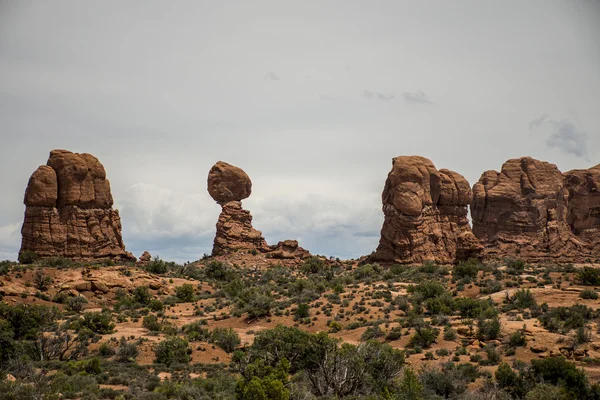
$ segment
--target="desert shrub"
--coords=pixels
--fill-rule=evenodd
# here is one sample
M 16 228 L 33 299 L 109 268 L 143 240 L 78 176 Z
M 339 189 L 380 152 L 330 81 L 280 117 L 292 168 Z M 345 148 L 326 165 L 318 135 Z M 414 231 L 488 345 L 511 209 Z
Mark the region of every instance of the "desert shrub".
M 566 393 L 567 398 L 578 399 L 584 399 L 590 392 L 590 386 L 584 371 L 578 368 L 572 363 L 567 361 L 565 357 L 561 356 L 559 357 L 550 357 L 543 359 L 535 359 L 531 361 L 531 374 L 537 381 L 541 382 L 548 383 L 562 387 Z
M 184 302 L 193 302 L 195 298 L 194 293 L 194 289 L 193 285 L 189 284 L 184 284 L 175 288 L 176 297 L 177 297 L 179 301 Z
M 585 326 L 586 322 L 590 320 L 595 316 L 595 312 L 590 308 L 581 304 L 577 304 L 570 307 L 557 307 L 549 310 L 538 318 L 545 328 L 552 332 L 556 332 L 560 331 L 565 332 Z
M 121 337 L 118 348 L 116 354 L 116 361 L 122 363 L 131 363 L 135 362 L 136 358 L 139 354 L 138 347 L 135 343 L 130 343 L 123 337 Z
M 468 384 L 476 379 L 479 374 L 477 367 L 471 364 L 460 364 L 456 365 L 451 362 L 442 365 L 442 370 L 434 369 L 427 369 L 422 372 L 420 377 L 424 387 L 424 392 L 430 396 L 422 396 L 425 398 L 435 398 L 435 396 L 439 396 L 443 398 L 454 398 L 466 391 Z
M 579 281 L 582 285 L 593 286 L 600 286 L 600 269 L 586 266 L 577 273 L 577 277 Z
M 500 388 L 506 391 L 516 398 L 520 398 L 525 393 L 524 382 L 522 378 L 506 363 L 502 362 L 498 367 L 495 373 L 495 378 L 497 383 Z
M 162 327 L 156 315 L 152 314 L 145 316 L 142 321 L 142 326 L 152 332 L 157 332 L 161 331 Z
M 112 346 L 111 346 L 109 342 L 104 342 L 99 346 L 98 350 L 98 354 L 103 357 L 110 357 L 116 354 L 116 349 Z
M 160 363 L 165 364 L 168 366 L 178 363 L 189 363 L 191 350 L 188 346 L 188 342 L 181 338 L 173 336 L 167 338 L 158 344 L 155 348 L 155 363 Z
M 508 343 L 510 347 L 521 347 L 525 346 L 527 341 L 525 336 L 521 330 L 514 332 L 509 336 L 509 343 Z
M 84 308 L 88 301 L 84 296 L 73 296 L 75 297 L 70 297 L 67 301 L 67 308 L 72 311 L 75 312 L 80 313 Z
M 456 340 L 457 336 L 457 335 L 456 331 L 452 328 L 448 328 L 444 330 L 444 335 L 443 333 L 444 340 L 448 341 L 452 341 Z
M 306 259 L 300 269 L 305 273 L 310 274 L 321 274 L 329 271 L 329 267 L 324 260 L 316 256 L 314 256 Z
M 148 305 L 148 308 L 152 311 L 156 312 L 163 311 L 164 307 L 164 305 L 161 300 L 155 299 L 151 299 Z
M 581 291 L 579 297 L 583 299 L 590 299 L 597 300 L 599 296 L 598 296 L 597 292 L 591 289 L 586 289 Z
M 138 286 L 134 289 L 133 293 L 134 300 L 143 305 L 147 305 L 151 301 L 152 297 L 147 286 Z
M 208 278 L 213 279 L 219 281 L 228 281 L 233 279 L 234 273 L 229 266 L 222 262 L 216 260 L 212 260 L 205 265 L 204 272 Z
M 366 341 L 384 336 L 384 333 L 378 325 L 374 325 L 376 326 L 371 326 L 366 329 L 361 336 L 361 341 Z
M 479 262 L 475 259 L 470 259 L 467 261 L 462 262 L 455 266 L 452 272 L 453 278 L 455 280 L 459 280 L 463 278 L 467 278 L 472 279 L 476 278 L 479 271 Z
M 290 391 L 288 387 L 288 372 L 290 367 L 288 361 L 283 359 L 275 367 L 267 365 L 258 360 L 245 367 L 241 378 L 238 380 L 235 391 L 237 399 L 259 399 L 288 400 L 290 397 Z
M 35 288 L 40 291 L 46 291 L 52 281 L 52 279 L 48 276 L 46 274 L 43 269 L 39 268 L 34 271 L 32 280 Z
M 300 319 L 309 317 L 310 313 L 310 307 L 309 305 L 305 303 L 300 303 L 302 304 L 299 304 L 296 310 L 295 315 L 297 319 Z
M 354 272 L 354 277 L 357 281 L 361 281 L 366 279 L 373 278 L 379 276 L 381 272 L 381 268 L 376 264 L 367 264 L 357 268 Z
M 148 264 L 145 268 L 149 272 L 153 274 L 166 274 L 170 270 L 181 269 L 181 266 L 174 262 L 169 262 L 162 260 L 159 256 L 155 256 Z
M 112 321 L 112 315 L 108 312 L 87 312 L 83 314 L 83 319 L 79 319 L 78 330 L 82 328 L 86 328 L 95 333 L 104 334 L 109 334 L 114 331 L 115 325 Z
M 231 328 L 225 328 L 217 327 L 212 331 L 211 336 L 211 341 L 228 353 L 230 353 L 234 351 L 236 347 L 240 345 L 241 341 L 239 335 Z
M 23 250 L 25 251 L 21 251 L 18 257 L 19 262 L 22 264 L 32 264 L 38 260 L 38 255 L 33 251 L 27 250 Z
M 480 318 L 478 321 L 478 329 L 477 336 L 479 340 L 494 340 L 498 338 L 500 334 L 500 330 L 501 326 L 499 319 L 496 317 L 489 319 Z
M 236 309 L 243 313 L 247 313 L 248 319 L 251 320 L 262 318 L 270 315 L 275 303 L 273 298 L 269 291 L 251 288 L 243 291 L 239 296 L 236 305 Z
M 441 283 L 437 282 L 425 282 L 414 286 L 409 286 L 408 289 L 409 293 L 417 293 L 421 295 L 424 300 L 434 298 L 440 296 L 446 292 L 445 287 Z
M 400 339 L 402 336 L 401 328 L 399 327 L 395 327 L 385 336 L 385 340 L 388 341 L 392 341 Z
M 429 348 L 432 344 L 436 342 L 439 332 L 437 329 L 425 326 L 416 326 L 414 335 L 410 338 L 409 345 L 414 347 L 415 346 L 419 346 L 423 348 Z
M 511 274 L 518 274 L 523 273 L 526 267 L 526 263 L 522 260 L 518 259 L 507 260 L 507 272 Z
M 521 310 L 527 308 L 531 308 L 537 306 L 535 298 L 529 289 L 520 289 L 511 296 L 509 300 L 512 305 L 516 308 Z
M 488 317 L 496 315 L 497 311 L 495 309 L 491 300 L 483 300 L 468 298 L 457 298 L 454 302 L 455 307 L 459 313 L 462 318 L 478 318 L 482 316 Z
M 186 336 L 188 340 L 192 342 L 195 341 L 206 341 L 210 339 L 211 335 L 209 330 L 204 326 L 206 322 L 202 321 L 198 321 L 182 326 L 182 331 Z

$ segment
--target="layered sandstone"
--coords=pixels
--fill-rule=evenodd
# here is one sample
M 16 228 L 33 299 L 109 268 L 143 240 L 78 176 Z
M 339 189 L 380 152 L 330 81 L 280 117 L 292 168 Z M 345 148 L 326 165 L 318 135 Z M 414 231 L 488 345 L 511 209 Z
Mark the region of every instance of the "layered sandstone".
M 453 263 L 460 260 L 478 256 L 481 246 L 472 233 L 467 218 L 467 207 L 471 198 L 471 192 L 469 184 L 463 176 L 455 172 L 444 169 L 438 170 L 429 159 L 417 156 L 403 156 L 392 159 L 392 169 L 388 175 L 382 195 L 384 219 L 379 246 L 369 260 L 403 263 L 421 263 L 425 261 L 431 261 L 439 263 Z
M 26 206 L 24 221 L 22 228 L 22 242 L 20 255 L 26 252 L 33 252 L 39 257 L 62 257 L 78 260 L 84 260 L 101 258 L 124 259 L 132 259 L 131 253 L 126 252 L 121 235 L 121 223 L 118 211 L 112 208 L 113 200 L 105 170 L 97 158 L 89 154 L 78 154 L 63 150 L 52 150 L 47 165 L 40 166 L 31 176 L 25 193 L 24 202 Z
M 569 198 L 567 216 L 567 221 L 571 228 L 573 234 L 586 243 L 591 253 L 591 257 L 600 258 L 600 164 L 589 169 L 574 170 L 564 173 L 565 184 L 569 194 Z
M 594 236 L 597 231 L 597 220 L 589 216 L 590 211 L 594 206 L 588 194 L 593 190 L 586 172 L 572 171 L 566 178 L 571 184 L 565 184 L 565 178 L 555 165 L 528 157 L 509 160 L 502 165 L 501 171 L 485 171 L 473 188 L 473 200 L 471 206 L 471 213 L 473 221 L 473 232 L 485 247 L 483 255 L 488 258 L 517 257 L 531 262 L 548 261 L 570 262 L 585 261 L 592 253 L 589 245 L 574 233 L 569 222 L 580 227 L 579 231 L 582 237 Z

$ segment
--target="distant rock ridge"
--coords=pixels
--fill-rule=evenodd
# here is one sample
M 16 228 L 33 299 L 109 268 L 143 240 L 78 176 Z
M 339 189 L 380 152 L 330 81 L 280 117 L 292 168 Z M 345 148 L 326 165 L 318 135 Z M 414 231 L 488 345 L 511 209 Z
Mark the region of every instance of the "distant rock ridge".
M 600 185 L 600 166 L 584 170 L 575 170 L 562 174 L 555 165 L 528 157 L 507 160 L 499 171 L 485 171 L 473 188 L 473 199 L 471 207 L 473 222 L 473 232 L 484 246 L 483 254 L 484 258 L 518 258 L 533 262 L 547 261 L 566 262 L 583 262 L 600 259 L 600 195 L 597 190 Z
M 25 192 L 24 203 L 26 207 L 22 231 L 22 242 L 19 257 L 32 252 L 41 258 L 54 257 L 62 257 L 78 260 L 84 260 L 106 258 L 128 260 L 136 259 L 124 248 L 121 232 L 121 220 L 117 210 L 112 209 L 113 199 L 104 167 L 97 158 L 89 154 L 79 154 L 64 150 L 52 150 L 46 164 L 41 166 L 31 175 Z
M 388 175 L 382 195 L 383 211 L 385 216 L 379 244 L 376 251 L 369 257 L 369 261 L 378 261 L 413 264 L 428 261 L 445 264 L 473 257 L 478 257 L 482 247 L 471 231 L 467 217 L 467 207 L 471 199 L 471 190 L 469 184 L 462 175 L 446 169 L 438 170 L 429 159 L 418 156 L 403 156 L 392 159 L 392 169 Z
M 212 256 L 226 255 L 238 251 L 254 251 L 268 254 L 273 258 L 285 259 L 304 258 L 310 256 L 309 252 L 298 246 L 298 241 L 288 240 L 281 242 L 274 246 L 269 246 L 259 230 L 252 227 L 252 217 L 249 211 L 243 209 L 241 201 L 250 196 L 252 185 L 250 178 L 242 169 L 222 161 L 218 161 L 209 171 L 207 183 L 209 195 L 222 207 L 216 226 L 216 233 L 213 245 Z

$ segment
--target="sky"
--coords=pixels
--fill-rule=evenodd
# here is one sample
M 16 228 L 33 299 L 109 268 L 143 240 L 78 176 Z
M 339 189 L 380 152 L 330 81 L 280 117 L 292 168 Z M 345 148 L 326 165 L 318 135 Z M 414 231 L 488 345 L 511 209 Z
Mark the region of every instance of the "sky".
M 369 254 L 377 247 L 382 222 L 381 193 L 393 156 L 424 155 L 438 167 L 461 172 L 473 185 L 484 170 L 499 170 L 505 160 L 526 155 L 554 163 L 563 171 L 600 164 L 600 2 L 594 0 L 458 1 L 240 1 L 63 1 L 0 0 L 0 259 L 16 259 L 20 244 L 24 191 L 30 174 L 47 160 L 49 151 L 58 148 L 94 154 L 104 164 L 121 217 L 126 248 L 138 256 L 145 250 L 168 260 L 193 261 L 210 252 L 220 208 L 206 193 L 208 169 L 219 159 L 243 168 L 253 180 L 253 194 L 242 203 L 270 244 L 293 238 L 313 253 L 348 258 Z

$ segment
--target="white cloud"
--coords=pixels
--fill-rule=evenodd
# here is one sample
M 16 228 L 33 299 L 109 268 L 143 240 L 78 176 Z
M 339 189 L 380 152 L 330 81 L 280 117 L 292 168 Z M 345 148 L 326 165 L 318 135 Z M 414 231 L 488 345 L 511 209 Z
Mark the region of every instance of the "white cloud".
M 20 246 L 21 234 L 20 236 L 21 223 L 12 223 L 0 226 L 0 259 L 16 260 Z

